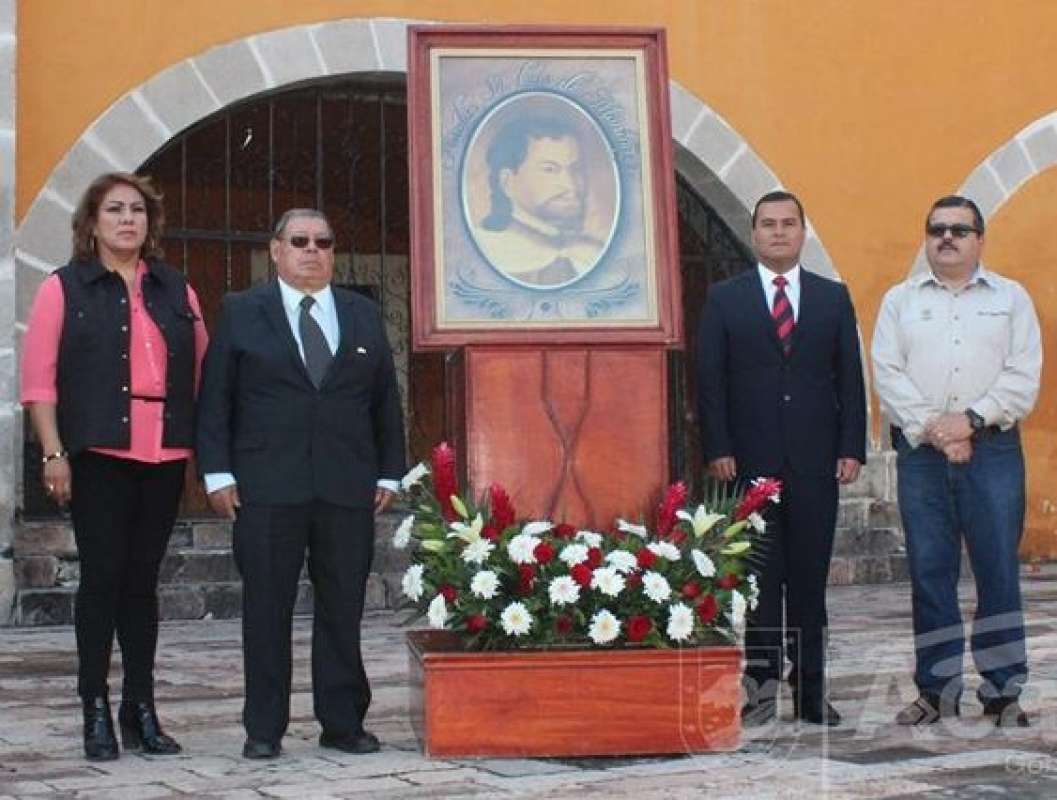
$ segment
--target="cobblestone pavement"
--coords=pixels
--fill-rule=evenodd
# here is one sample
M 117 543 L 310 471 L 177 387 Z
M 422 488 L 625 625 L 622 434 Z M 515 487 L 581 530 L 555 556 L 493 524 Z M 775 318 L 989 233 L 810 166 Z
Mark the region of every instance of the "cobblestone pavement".
M 281 760 L 263 763 L 242 760 L 240 628 L 237 620 L 165 623 L 161 634 L 158 699 L 164 723 L 186 748 L 182 756 L 162 758 L 127 754 L 114 763 L 90 764 L 81 758 L 73 633 L 71 628 L 0 629 L 0 798 L 105 798 L 109 800 L 187 797 L 244 800 L 263 798 L 577 797 L 754 798 L 1053 798 L 1057 790 L 1057 567 L 1024 574 L 1032 678 L 1023 703 L 1032 713 L 1033 727 L 1025 730 L 996 729 L 980 718 L 975 699 L 964 702 L 962 719 L 921 730 L 895 727 L 892 715 L 913 696 L 908 584 L 838 587 L 830 590 L 832 695 L 846 722 L 834 731 L 784 720 L 746 735 L 737 752 L 661 758 L 553 760 L 429 760 L 420 754 L 408 721 L 407 663 L 399 617 L 389 612 L 373 613 L 365 623 L 365 650 L 375 695 L 367 726 L 383 739 L 381 753 L 351 757 L 317 747 L 318 728 L 312 717 L 308 661 L 309 619 L 297 619 L 292 721 Z M 971 586 L 962 585 L 966 614 L 973 613 Z

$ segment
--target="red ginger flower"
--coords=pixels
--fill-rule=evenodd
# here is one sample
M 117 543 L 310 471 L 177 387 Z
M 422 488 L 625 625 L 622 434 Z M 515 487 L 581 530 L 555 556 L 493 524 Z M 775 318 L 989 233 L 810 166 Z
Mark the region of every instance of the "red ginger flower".
M 770 502 L 778 502 L 782 484 L 780 480 L 772 478 L 760 478 L 753 481 L 743 497 L 734 514 L 734 520 L 739 521 L 745 519 L 753 513 L 760 511 Z
M 431 470 L 433 477 L 433 483 L 434 493 L 439 504 L 445 521 L 451 522 L 459 518 L 451 502 L 451 497 L 459 492 L 456 474 L 456 458 L 454 449 L 446 442 L 442 442 L 433 449 L 431 455 Z
M 653 623 L 649 618 L 643 615 L 636 615 L 629 618 L 627 622 L 627 637 L 630 642 L 640 642 L 652 631 Z
M 481 533 L 482 538 L 494 542 L 498 541 L 501 535 L 502 530 L 492 523 L 488 523 L 483 526 Z
M 516 514 L 509 496 L 505 489 L 498 484 L 492 484 L 489 489 L 490 497 L 490 521 L 500 532 L 516 522 Z
M 667 490 L 658 509 L 657 524 L 657 534 L 661 537 L 667 537 L 672 531 L 677 521 L 676 512 L 686 504 L 688 489 L 684 482 L 680 481 L 671 485 Z
M 713 622 L 717 616 L 719 610 L 718 603 L 714 595 L 710 593 L 703 596 L 700 603 L 697 606 L 697 613 L 700 619 L 703 624 L 709 624 Z

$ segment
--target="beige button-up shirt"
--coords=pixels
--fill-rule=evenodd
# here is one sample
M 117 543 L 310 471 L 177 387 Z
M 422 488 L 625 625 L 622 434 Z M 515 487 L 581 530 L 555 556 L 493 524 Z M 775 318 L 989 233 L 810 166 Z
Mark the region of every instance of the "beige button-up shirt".
M 1032 410 L 1039 392 L 1042 351 L 1038 319 L 1030 297 L 1020 284 L 979 266 L 969 283 L 956 292 L 947 288 L 930 272 L 914 275 L 886 292 L 875 328 L 872 347 L 875 386 L 884 412 L 915 448 L 921 442 L 926 422 L 943 413 L 971 409 L 983 417 L 987 424 L 1009 429 Z

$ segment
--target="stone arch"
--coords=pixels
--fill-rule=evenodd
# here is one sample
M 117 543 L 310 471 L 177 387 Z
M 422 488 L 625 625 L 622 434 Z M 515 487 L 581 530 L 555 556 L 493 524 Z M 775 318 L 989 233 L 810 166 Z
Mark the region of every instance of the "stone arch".
M 417 20 L 375 18 L 336 20 L 264 32 L 218 46 L 174 64 L 124 95 L 97 118 L 60 161 L 29 209 L 16 234 L 19 294 L 18 320 L 24 322 L 30 298 L 45 275 L 69 257 L 69 242 L 55 232 L 66 230 L 70 213 L 81 191 L 94 176 L 108 170 L 133 170 L 176 134 L 226 105 L 265 91 L 321 77 L 358 72 L 407 72 L 406 27 Z M 670 90 L 677 167 L 743 242 L 748 242 L 749 210 L 759 195 L 782 186 L 778 178 L 741 135 L 698 98 L 672 80 Z M 809 222 L 804 261 L 821 274 L 837 278 L 837 271 Z
M 989 220 L 1024 184 L 1043 171 L 1057 164 L 1057 109 L 1049 114 L 1036 119 L 994 150 L 975 167 L 955 193 L 974 199 L 985 219 Z M 915 272 L 927 268 L 923 245 L 917 252 L 911 271 Z

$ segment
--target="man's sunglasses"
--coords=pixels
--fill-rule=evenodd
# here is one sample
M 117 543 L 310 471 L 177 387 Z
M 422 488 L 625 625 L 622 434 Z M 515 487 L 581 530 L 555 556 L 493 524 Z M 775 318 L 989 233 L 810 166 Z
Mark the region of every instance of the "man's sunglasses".
M 334 238 L 325 236 L 318 237 L 310 237 L 306 235 L 292 235 L 287 240 L 290 245 L 297 249 L 303 249 L 307 247 L 311 238 L 312 238 L 316 247 L 321 250 L 328 250 L 332 248 L 334 244 Z
M 962 224 L 930 224 L 926 226 L 927 235 L 934 238 L 943 238 L 949 230 L 953 238 L 964 239 L 972 233 L 978 234 L 979 230 L 973 226 Z

